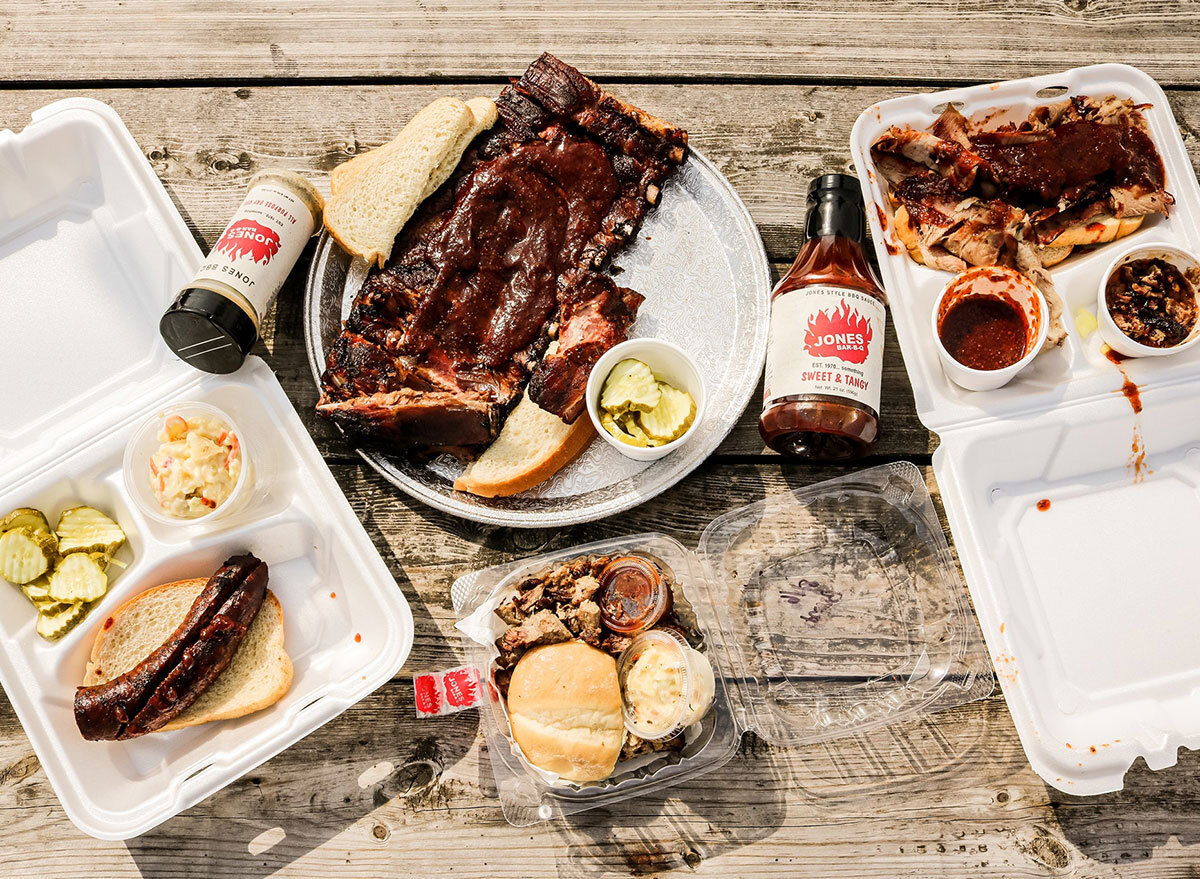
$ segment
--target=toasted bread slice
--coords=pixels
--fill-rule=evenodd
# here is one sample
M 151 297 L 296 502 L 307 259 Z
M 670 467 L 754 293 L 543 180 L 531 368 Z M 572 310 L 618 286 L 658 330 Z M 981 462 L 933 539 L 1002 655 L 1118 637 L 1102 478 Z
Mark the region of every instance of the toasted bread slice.
M 513 495 L 541 484 L 577 457 L 596 435 L 589 418 L 580 415 L 573 424 L 567 425 L 556 415 L 542 409 L 524 394 L 506 420 L 499 435 L 482 455 L 455 482 L 455 489 L 484 497 L 501 497 Z
M 339 174 L 324 213 L 325 225 L 331 235 L 346 251 L 382 266 L 390 254 L 395 238 L 421 202 L 441 186 L 453 171 L 470 141 L 485 127 L 489 127 L 496 119 L 495 105 L 488 99 L 474 99 L 480 116 L 466 103 L 454 98 L 440 98 L 420 110 L 393 141 L 344 165 L 348 169 Z
M 491 128 L 499 118 L 496 106 L 491 98 L 477 97 L 465 102 L 472 114 L 473 124 L 463 134 L 427 186 L 421 200 L 428 198 L 449 177 L 467 147 L 480 133 Z M 394 140 L 388 143 L 353 158 L 334 168 L 330 176 L 331 194 L 336 196 L 363 173 L 375 165 L 381 158 L 385 158 L 398 140 Z
M 1040 260 L 1043 267 L 1046 268 L 1056 265 L 1064 260 L 1069 256 L 1073 249 L 1073 245 L 1068 244 L 1066 245 L 1049 245 L 1036 248 Z
M 292 683 L 293 665 L 284 648 L 283 613 L 277 598 L 268 590 L 261 608 L 228 667 L 191 706 L 164 727 L 162 731 L 179 729 L 215 720 L 237 718 L 272 705 L 286 693 Z M 195 599 L 204 588 L 207 580 L 199 578 L 173 582 L 149 589 L 131 598 L 106 617 L 95 640 L 83 683 L 88 686 L 106 682 L 132 669 L 165 641 L 183 620 Z
M 1144 220 L 1144 216 L 1121 218 L 1109 216 L 1100 216 L 1078 225 L 1067 228 L 1050 242 L 1050 246 L 1080 246 L 1110 242 L 1118 238 L 1126 236 L 1137 230 Z

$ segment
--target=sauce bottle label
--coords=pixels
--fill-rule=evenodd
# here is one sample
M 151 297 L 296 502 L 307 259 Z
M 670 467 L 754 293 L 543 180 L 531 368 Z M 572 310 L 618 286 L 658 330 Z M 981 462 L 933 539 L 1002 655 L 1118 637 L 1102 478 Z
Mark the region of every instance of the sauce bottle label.
M 816 394 L 841 397 L 859 403 L 879 413 L 886 310 L 884 304 L 868 294 L 849 288 L 818 284 L 796 289 L 777 296 L 773 301 L 767 355 L 764 395 L 764 410 L 790 396 Z
M 314 217 L 307 204 L 292 191 L 273 183 L 267 182 L 253 187 L 248 193 L 221 237 L 197 272 L 196 281 L 208 279 L 223 282 L 245 297 L 254 309 L 260 323 L 314 230 Z

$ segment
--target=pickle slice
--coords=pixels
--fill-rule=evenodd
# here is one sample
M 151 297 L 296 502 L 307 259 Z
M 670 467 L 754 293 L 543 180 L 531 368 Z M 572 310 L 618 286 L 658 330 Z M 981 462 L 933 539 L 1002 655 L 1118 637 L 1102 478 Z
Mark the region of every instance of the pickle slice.
M 95 508 L 88 506 L 79 506 L 64 511 L 59 520 L 56 530 L 59 540 L 59 550 L 63 555 L 76 552 L 103 552 L 108 555 L 113 555 L 126 540 L 126 535 L 117 523 Z
M 19 508 L 11 512 L 0 521 L 0 532 L 6 531 L 20 527 L 25 527 L 40 533 L 51 533 L 51 529 L 45 516 L 38 510 L 31 508 Z
M 48 640 L 54 640 L 60 638 L 82 619 L 86 612 L 84 604 L 80 602 L 76 602 L 62 605 L 55 609 L 48 608 L 51 612 L 39 611 L 36 629 L 39 635 Z
M 639 417 L 640 424 L 650 438 L 663 443 L 670 442 L 682 436 L 689 428 L 693 422 L 696 414 L 696 403 L 688 392 L 679 390 L 663 382 L 657 382 L 661 393 L 659 404 L 649 412 L 643 412 Z
M 107 589 L 108 579 L 100 560 L 94 555 L 82 552 L 72 552 L 62 558 L 49 580 L 49 595 L 57 601 L 93 601 L 104 595 Z
M 52 535 L 36 532 L 26 527 L 19 527 L 7 531 L 0 535 L 0 576 L 12 583 L 22 585 L 30 582 L 45 574 L 56 555 L 56 542 Z
M 641 412 L 631 411 L 617 416 L 617 423 L 623 430 L 635 440 L 637 445 L 644 447 L 654 447 L 662 444 L 647 435 L 640 423 Z
M 623 430 L 609 411 L 606 410 L 601 413 L 601 425 L 606 431 L 621 442 L 634 446 L 645 447 L 647 442 L 638 439 Z
M 36 605 L 38 602 L 48 600 L 53 601 L 49 595 L 48 576 L 42 576 L 28 583 L 23 584 L 19 587 L 24 595 L 32 602 Z
M 605 381 L 601 394 L 600 407 L 615 414 L 628 410 L 649 411 L 659 404 L 660 391 L 652 372 L 646 364 L 635 359 L 626 359 L 617 363 Z

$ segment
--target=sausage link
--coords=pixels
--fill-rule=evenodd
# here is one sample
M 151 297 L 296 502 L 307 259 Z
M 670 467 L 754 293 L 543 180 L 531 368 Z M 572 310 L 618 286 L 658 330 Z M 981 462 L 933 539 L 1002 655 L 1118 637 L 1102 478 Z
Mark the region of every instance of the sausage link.
M 146 704 L 128 724 L 121 738 L 133 738 L 160 729 L 193 704 L 229 665 L 265 599 L 267 578 L 266 565 L 262 564 L 242 583 L 199 635 L 196 641 L 187 647 L 178 663 L 158 686 Z
M 90 740 L 116 740 L 122 738 L 127 725 L 142 709 L 165 678 L 179 663 L 184 653 L 241 585 L 261 568 L 261 579 L 266 582 L 266 565 L 251 554 L 232 557 L 210 578 L 181 623 L 162 645 L 129 671 L 105 683 L 77 689 L 74 700 L 74 713 L 77 725 L 84 738 Z

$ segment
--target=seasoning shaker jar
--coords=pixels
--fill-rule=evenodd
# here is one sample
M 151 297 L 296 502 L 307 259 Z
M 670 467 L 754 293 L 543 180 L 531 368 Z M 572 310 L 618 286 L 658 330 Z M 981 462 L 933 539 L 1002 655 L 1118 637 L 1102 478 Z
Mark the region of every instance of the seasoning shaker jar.
M 160 334 L 175 354 L 201 371 L 222 374 L 238 370 L 257 339 L 265 316 L 312 234 L 319 228 L 325 201 L 315 187 L 300 174 L 282 169 L 259 172 L 252 179 L 244 200 L 189 285 L 179 293 L 160 321 Z

